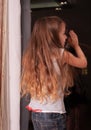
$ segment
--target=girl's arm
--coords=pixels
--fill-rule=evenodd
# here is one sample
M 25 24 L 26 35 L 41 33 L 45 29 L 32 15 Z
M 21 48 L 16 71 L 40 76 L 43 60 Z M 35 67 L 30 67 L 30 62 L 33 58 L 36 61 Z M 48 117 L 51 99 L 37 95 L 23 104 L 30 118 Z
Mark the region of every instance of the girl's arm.
M 76 55 L 76 56 L 72 54 L 72 53 L 68 51 L 64 51 L 63 57 L 64 61 L 63 63 L 66 63 L 72 66 L 80 68 L 85 68 L 87 65 L 87 60 L 83 52 L 78 43 L 79 43 L 78 40 L 78 38 L 75 32 L 71 30 L 69 33 L 70 35 L 69 44 L 74 48 Z

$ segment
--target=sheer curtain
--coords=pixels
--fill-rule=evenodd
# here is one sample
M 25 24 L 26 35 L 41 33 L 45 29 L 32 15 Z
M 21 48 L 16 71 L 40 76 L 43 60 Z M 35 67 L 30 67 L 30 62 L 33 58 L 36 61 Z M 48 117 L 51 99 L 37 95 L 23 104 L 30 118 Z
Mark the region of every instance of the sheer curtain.
M 21 33 L 20 17 L 20 1 L 18 0 L 0 0 L 0 39 L 0 60 L 2 64 L 0 64 L 1 74 L 0 72 L 1 79 L 0 90 L 0 104 L 1 108 L 0 115 L 1 120 L 0 121 L 0 130 L 20 130 L 20 92 L 19 88 L 20 80 L 21 62 Z

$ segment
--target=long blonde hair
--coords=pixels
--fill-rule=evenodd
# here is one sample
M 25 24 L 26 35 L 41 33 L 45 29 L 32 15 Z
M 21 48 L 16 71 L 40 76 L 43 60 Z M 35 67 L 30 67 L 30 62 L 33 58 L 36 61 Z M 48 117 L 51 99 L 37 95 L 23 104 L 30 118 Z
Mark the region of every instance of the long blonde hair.
M 69 93 L 68 88 L 72 86 L 73 86 L 73 73 L 71 67 L 66 64 L 64 65 L 62 65 L 62 59 L 60 53 L 62 49 L 61 49 L 62 47 L 59 38 L 59 28 L 61 27 L 61 23 L 64 23 L 64 21 L 58 17 L 56 16 L 52 16 L 50 17 L 44 17 L 37 20 L 34 26 L 29 44 L 23 56 L 22 63 L 22 71 L 21 86 L 21 90 L 22 94 L 30 93 L 31 97 L 34 98 L 41 100 L 43 100 L 49 96 L 54 100 L 56 100 L 58 97 L 58 91 L 60 86 L 62 90 L 63 90 L 64 94 Z M 55 70 L 53 66 L 53 60 L 54 56 L 60 69 L 61 76 L 60 85 L 59 87 L 58 83 L 58 75 Z

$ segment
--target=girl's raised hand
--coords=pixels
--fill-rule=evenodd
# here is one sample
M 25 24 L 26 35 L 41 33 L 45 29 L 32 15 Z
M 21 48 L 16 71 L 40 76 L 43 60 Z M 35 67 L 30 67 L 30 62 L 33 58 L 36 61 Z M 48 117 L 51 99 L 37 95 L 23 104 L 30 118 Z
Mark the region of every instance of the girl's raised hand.
M 78 46 L 79 41 L 78 43 L 78 37 L 76 33 L 72 30 L 70 30 L 69 35 L 70 35 L 68 39 L 68 43 L 74 48 L 77 46 Z

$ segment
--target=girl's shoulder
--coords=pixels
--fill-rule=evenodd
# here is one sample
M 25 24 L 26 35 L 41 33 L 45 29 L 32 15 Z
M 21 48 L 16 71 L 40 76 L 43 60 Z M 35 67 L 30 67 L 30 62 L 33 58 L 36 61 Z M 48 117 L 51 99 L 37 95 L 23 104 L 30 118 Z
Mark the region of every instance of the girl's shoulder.
M 61 48 L 60 51 L 61 57 L 63 54 L 65 49 L 63 48 Z
M 61 48 L 57 50 L 54 55 L 51 56 L 51 58 L 52 62 L 57 62 L 57 61 L 62 59 L 64 52 L 65 49 L 63 48 Z
M 64 48 L 60 48 L 59 54 L 60 58 L 63 58 L 63 56 L 65 49 Z

